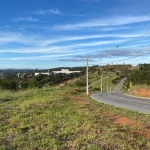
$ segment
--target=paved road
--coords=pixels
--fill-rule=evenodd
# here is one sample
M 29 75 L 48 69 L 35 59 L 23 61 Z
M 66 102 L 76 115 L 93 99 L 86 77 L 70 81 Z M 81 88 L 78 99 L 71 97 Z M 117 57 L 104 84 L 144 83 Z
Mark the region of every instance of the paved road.
M 133 97 L 120 92 L 120 88 L 125 80 L 124 78 L 118 85 L 113 92 L 109 93 L 96 93 L 91 95 L 92 98 L 98 101 L 115 106 L 127 109 L 129 109 L 139 112 L 143 113 L 148 114 L 150 113 L 150 99 L 144 98 Z

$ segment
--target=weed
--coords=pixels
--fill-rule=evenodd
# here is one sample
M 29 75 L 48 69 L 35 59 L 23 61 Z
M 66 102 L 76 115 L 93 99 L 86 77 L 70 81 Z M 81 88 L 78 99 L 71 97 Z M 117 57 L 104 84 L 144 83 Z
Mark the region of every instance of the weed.
M 33 149 L 55 150 L 59 149 L 78 150 L 78 149 L 85 150 L 101 150 L 105 149 L 110 150 L 114 149 L 118 150 L 143 149 L 150 149 L 150 140 L 145 134 L 144 130 L 136 123 L 136 126 L 134 127 L 129 124 L 125 125 L 117 124 L 113 121 L 120 116 L 125 117 L 131 119 L 142 120 L 143 118 L 144 123 L 149 121 L 149 115 L 140 114 L 132 111 L 119 108 L 97 102 L 88 97 L 83 92 L 83 88 L 80 88 L 72 86 L 65 86 L 67 87 L 53 88 L 33 89 L 24 91 L 12 92 L 8 91 L 4 91 L 1 96 L 4 98 L 9 98 L 11 99 L 0 104 L 0 149 L 10 149 L 14 150 L 19 149 L 24 150 Z

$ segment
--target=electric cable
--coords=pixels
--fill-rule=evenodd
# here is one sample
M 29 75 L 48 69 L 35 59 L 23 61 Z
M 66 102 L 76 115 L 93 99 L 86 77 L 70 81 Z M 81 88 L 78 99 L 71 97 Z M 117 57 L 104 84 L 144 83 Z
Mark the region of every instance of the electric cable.
M 150 35 L 150 31 L 149 31 L 145 33 L 140 35 L 141 36 L 138 36 L 132 39 L 127 41 L 120 44 L 116 44 L 118 45 L 112 49 L 116 50 L 116 47 L 118 50 L 118 48 L 126 45 L 138 40 L 142 38 L 146 37 Z M 130 57 L 123 59 L 110 62 L 106 63 L 100 63 L 103 64 L 107 64 L 121 61 L 128 60 L 138 57 L 150 54 L 150 51 L 149 53 L 138 55 Z M 95 61 L 94 64 L 96 64 Z

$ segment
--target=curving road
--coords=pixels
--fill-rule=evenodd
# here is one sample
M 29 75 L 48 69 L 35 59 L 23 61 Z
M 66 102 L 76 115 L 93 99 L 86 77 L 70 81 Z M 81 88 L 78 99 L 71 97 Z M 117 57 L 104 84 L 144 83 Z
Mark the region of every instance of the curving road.
M 119 107 L 132 110 L 142 113 L 149 114 L 150 112 L 150 99 L 146 98 L 133 97 L 120 92 L 120 87 L 121 87 L 123 83 L 126 79 L 123 79 L 118 85 L 113 92 L 109 93 L 96 93 L 91 95 L 92 98 L 100 102 L 118 107 Z

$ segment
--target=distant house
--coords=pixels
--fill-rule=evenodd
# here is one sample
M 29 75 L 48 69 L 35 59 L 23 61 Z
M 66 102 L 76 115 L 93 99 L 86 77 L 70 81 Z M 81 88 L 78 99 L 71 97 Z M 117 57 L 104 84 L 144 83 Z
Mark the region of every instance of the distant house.
M 78 73 L 82 72 L 80 71 L 69 71 L 69 69 L 61 69 L 61 71 L 51 71 L 55 74 L 60 74 L 58 73 L 65 74 Z M 53 73 L 50 73 L 49 69 L 48 72 L 37 72 L 36 71 L 35 76 L 45 75 L 49 76 Z
M 28 73 L 17 73 L 17 77 L 20 78 L 28 78 L 32 77 L 32 74 Z
M 39 73 L 35 73 L 35 76 L 44 75 L 50 76 L 52 74 L 48 72 L 45 73 L 43 72 Z
M 39 73 L 35 73 L 35 76 L 39 76 L 41 74 Z
M 23 76 L 22 75 L 21 73 L 17 73 L 17 77 L 19 78 Z
M 58 73 L 67 74 L 76 73 L 80 73 L 82 71 L 69 71 L 69 69 L 61 69 L 61 71 L 53 71 L 54 74 L 60 74 Z
M 48 68 L 48 72 L 36 72 L 35 75 L 36 76 L 44 75 L 49 76 L 53 73 L 50 73 L 50 70 Z

